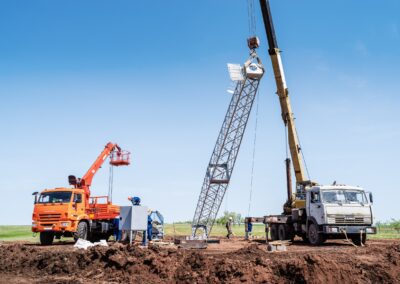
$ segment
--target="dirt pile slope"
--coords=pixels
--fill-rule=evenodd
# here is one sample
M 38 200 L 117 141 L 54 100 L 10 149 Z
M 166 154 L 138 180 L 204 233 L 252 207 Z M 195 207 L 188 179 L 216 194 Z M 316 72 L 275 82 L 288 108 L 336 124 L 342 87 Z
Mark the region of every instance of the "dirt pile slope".
M 245 242 L 243 248 L 231 252 L 214 254 L 201 251 L 180 250 L 173 248 L 161 248 L 154 246 L 145 249 L 135 246 L 126 246 L 115 244 L 109 247 L 98 247 L 92 248 L 87 251 L 75 250 L 70 246 L 54 246 L 45 248 L 37 246 L 18 244 L 0 244 L 0 279 L 14 279 L 15 282 L 24 283 L 40 282 L 65 283 L 111 282 L 118 283 L 252 283 L 345 283 L 350 280 L 356 283 L 400 283 L 400 242 L 382 242 L 363 248 L 354 248 L 349 246 L 339 247 L 332 246 L 319 249 L 309 249 L 305 247 L 300 250 L 289 248 L 289 252 L 271 253 L 265 252 L 265 245 L 249 245 Z

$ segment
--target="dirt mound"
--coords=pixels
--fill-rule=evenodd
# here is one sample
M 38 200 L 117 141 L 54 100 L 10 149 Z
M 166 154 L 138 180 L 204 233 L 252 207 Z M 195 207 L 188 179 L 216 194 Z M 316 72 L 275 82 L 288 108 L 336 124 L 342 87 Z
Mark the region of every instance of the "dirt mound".
M 265 245 L 243 243 L 243 247 L 238 250 L 226 253 L 210 254 L 203 251 L 182 250 L 174 248 L 162 248 L 155 246 L 144 249 L 137 246 L 126 246 L 118 244 L 114 244 L 109 247 L 95 247 L 88 250 L 76 250 L 69 246 L 58 246 L 46 247 L 18 244 L 6 244 L 0 245 L 0 278 L 5 279 L 13 279 L 17 283 L 31 283 L 36 281 L 42 283 L 86 283 L 90 282 L 125 283 L 252 283 L 341 283 L 350 281 L 360 283 L 393 283 L 400 282 L 400 242 L 382 242 L 363 248 L 355 248 L 348 246 L 330 246 L 319 249 L 304 247 L 297 252 L 295 246 L 290 246 L 288 252 L 270 253 L 266 252 Z
M 44 250 L 39 247 L 28 246 L 17 244 L 18 245 L 0 246 L 0 272 L 12 272 L 18 274 L 42 276 L 67 276 L 71 278 L 67 281 L 59 283 L 75 283 L 86 282 L 83 280 L 98 280 L 116 282 L 122 282 L 133 281 L 141 279 L 146 279 L 150 282 L 156 283 L 171 277 L 168 271 L 168 259 L 177 259 L 173 255 L 178 252 L 175 250 L 165 250 L 161 253 L 157 247 L 152 247 L 149 249 L 143 249 L 137 246 L 127 246 L 116 244 L 110 247 L 95 247 L 88 250 L 72 250 L 64 251 Z

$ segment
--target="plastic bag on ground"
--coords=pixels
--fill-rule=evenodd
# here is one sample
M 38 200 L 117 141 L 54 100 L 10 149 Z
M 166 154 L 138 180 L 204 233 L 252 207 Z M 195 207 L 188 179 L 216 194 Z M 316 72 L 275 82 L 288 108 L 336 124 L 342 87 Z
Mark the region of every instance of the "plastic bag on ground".
M 106 240 L 101 240 L 98 242 L 96 242 L 92 245 L 97 246 L 106 246 L 107 248 L 108 245 Z
M 86 250 L 87 249 L 90 247 L 97 246 L 108 246 L 106 240 L 101 240 L 98 242 L 93 243 L 89 241 L 82 239 L 78 239 L 74 246 L 75 248 L 84 249 Z

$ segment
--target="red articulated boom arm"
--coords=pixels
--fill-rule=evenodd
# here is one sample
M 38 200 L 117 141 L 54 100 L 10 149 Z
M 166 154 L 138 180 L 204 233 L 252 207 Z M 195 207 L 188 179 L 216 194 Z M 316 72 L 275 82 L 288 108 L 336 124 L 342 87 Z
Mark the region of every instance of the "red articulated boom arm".
M 108 142 L 104 149 L 91 166 L 84 176 L 80 179 L 78 179 L 74 176 L 69 176 L 69 183 L 76 188 L 80 188 L 85 190 L 85 197 L 87 201 L 90 196 L 90 188 L 94 176 L 101 167 L 104 162 L 111 154 L 115 152 L 116 157 L 121 157 L 121 159 L 112 159 L 110 163 L 115 166 L 124 165 L 129 165 L 129 151 L 128 154 L 127 159 L 123 160 L 123 152 L 120 147 L 116 144 Z
M 105 147 L 105 148 L 102 152 L 97 158 L 90 168 L 82 178 L 81 181 L 81 187 L 88 190 L 91 185 L 94 176 L 101 167 L 104 162 L 113 151 L 116 150 L 117 152 L 121 152 L 121 148 L 116 144 L 109 142 Z

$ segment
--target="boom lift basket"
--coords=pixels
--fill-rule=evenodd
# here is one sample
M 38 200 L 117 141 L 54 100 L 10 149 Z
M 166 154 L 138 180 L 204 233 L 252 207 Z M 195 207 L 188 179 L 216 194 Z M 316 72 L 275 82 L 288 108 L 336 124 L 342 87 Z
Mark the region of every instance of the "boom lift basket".
M 130 164 L 130 153 L 131 152 L 122 150 L 120 151 L 115 151 L 111 153 L 110 158 L 110 164 L 114 166 L 126 166 Z

